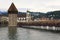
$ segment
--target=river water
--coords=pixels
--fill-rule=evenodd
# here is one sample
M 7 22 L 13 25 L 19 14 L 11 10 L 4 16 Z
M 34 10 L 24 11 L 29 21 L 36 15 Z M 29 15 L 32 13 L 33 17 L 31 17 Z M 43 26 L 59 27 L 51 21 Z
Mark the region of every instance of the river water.
M 1 27 L 0 30 L 0 40 L 60 40 L 60 33 L 56 33 L 43 31 L 38 30 L 28 29 L 18 27 L 17 30 L 10 31 L 9 32 L 8 27 Z

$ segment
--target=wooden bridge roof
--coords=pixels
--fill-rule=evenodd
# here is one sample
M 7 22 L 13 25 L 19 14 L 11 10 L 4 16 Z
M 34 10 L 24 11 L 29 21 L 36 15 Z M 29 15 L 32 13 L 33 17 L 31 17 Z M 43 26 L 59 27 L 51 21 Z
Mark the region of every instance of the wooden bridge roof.
M 20 13 L 19 15 L 18 13 L 18 17 L 26 17 L 26 13 Z

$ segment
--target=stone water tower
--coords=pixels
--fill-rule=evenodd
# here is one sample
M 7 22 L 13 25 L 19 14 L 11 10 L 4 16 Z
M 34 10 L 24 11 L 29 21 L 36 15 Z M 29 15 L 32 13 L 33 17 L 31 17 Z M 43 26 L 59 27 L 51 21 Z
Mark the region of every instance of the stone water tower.
M 14 4 L 13 2 L 8 10 L 8 14 L 9 20 L 8 24 L 9 22 L 8 26 L 10 27 L 14 27 L 17 26 L 17 17 L 18 11 Z

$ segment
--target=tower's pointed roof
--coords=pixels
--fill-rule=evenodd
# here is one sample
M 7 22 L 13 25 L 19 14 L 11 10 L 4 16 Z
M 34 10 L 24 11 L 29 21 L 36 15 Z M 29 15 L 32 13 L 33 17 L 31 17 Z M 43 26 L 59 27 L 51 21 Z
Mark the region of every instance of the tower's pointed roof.
M 9 11 L 18 11 L 14 4 L 15 3 L 12 3 L 8 10 Z

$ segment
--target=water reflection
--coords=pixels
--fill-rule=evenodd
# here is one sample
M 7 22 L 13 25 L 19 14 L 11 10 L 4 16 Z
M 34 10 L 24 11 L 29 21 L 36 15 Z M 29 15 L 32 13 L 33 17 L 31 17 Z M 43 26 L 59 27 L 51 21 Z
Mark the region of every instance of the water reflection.
M 18 27 L 17 30 L 15 27 L 11 28 L 4 27 L 0 28 L 0 40 L 60 40 L 60 33 L 55 33 L 43 31 L 35 30 L 31 29 L 27 29 Z
M 30 30 L 25 29 L 21 28 L 18 28 L 17 31 L 18 36 L 18 40 L 30 40 Z
M 8 34 L 9 40 L 17 40 L 17 34 L 16 36 L 17 31 L 17 28 L 11 27 L 9 27 L 8 30 Z

